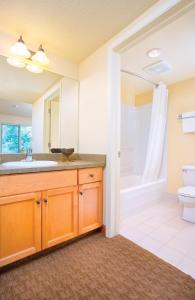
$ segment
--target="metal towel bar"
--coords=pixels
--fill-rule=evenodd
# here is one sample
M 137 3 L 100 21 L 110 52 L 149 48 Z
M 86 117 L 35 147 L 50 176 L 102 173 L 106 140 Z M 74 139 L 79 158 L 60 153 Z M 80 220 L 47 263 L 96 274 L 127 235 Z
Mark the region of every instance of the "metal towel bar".
M 190 116 L 182 117 L 182 114 L 179 114 L 177 118 L 179 120 L 191 118 L 195 118 L 195 115 L 193 116 L 194 115 Z

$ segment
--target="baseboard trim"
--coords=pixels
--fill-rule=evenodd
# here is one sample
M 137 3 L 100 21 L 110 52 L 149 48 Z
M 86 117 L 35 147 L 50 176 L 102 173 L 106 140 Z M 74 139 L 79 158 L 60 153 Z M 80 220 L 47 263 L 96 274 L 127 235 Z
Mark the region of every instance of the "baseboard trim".
M 105 235 L 106 235 L 106 226 L 103 224 L 101 228 L 101 232 Z

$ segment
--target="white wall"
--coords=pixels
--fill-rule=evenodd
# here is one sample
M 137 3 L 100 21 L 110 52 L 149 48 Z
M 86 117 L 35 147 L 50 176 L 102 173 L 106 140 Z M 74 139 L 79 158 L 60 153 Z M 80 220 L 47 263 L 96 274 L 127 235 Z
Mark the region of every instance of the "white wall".
M 32 106 L 32 149 L 34 153 L 40 153 L 44 152 L 44 97 L 41 97 L 41 98 L 34 102 Z
M 78 153 L 78 143 L 79 139 L 78 135 L 79 117 L 78 113 L 79 105 L 79 86 L 78 81 L 73 80 L 68 78 L 63 78 L 61 81 L 61 86 L 60 109 L 60 147 L 63 148 L 74 148 L 76 153 L 77 151 Z
M 108 91 L 107 90 L 107 83 L 108 79 L 107 77 L 108 57 L 107 52 L 105 48 L 102 48 L 96 52 L 80 64 L 79 70 L 80 86 L 79 113 L 79 150 L 81 153 L 104 154 L 107 152 L 107 128 L 108 124 L 107 113 L 108 113 L 107 108 L 108 105 L 106 100 Z
M 32 146 L 33 152 L 38 153 L 45 153 L 47 148 L 45 144 L 47 139 L 46 136 L 48 134 L 48 130 L 44 126 L 48 123 L 46 122 L 45 121 L 45 100 L 49 98 L 54 92 L 59 91 L 60 91 L 60 85 L 61 87 L 60 81 L 53 86 L 43 95 L 36 101 L 32 104 Z
M 59 125 L 60 107 L 59 100 L 59 96 L 57 97 L 51 101 L 50 100 L 51 116 L 51 126 L 50 124 L 51 131 L 50 138 L 51 146 L 52 148 L 57 147 L 59 147 L 59 136 L 60 138 L 59 129 L 60 131 Z
M 32 119 L 27 117 L 25 117 L 14 115 L 0 114 L 0 123 L 5 123 L 16 124 L 27 125 L 31 126 L 32 122 Z
M 79 90 L 79 85 L 78 81 L 68 78 L 64 78 L 56 84 L 47 91 L 43 96 L 33 103 L 32 108 L 32 144 L 33 152 L 41 153 L 45 151 L 46 147 L 45 142 L 46 129 L 44 120 L 45 116 L 44 109 L 45 111 L 45 101 L 48 97 L 52 95 L 54 91 L 59 90 L 60 96 L 59 102 L 60 106 L 60 118 L 59 123 L 60 139 L 59 143 L 61 148 L 66 147 L 74 148 L 76 153 L 78 150 L 78 122 Z

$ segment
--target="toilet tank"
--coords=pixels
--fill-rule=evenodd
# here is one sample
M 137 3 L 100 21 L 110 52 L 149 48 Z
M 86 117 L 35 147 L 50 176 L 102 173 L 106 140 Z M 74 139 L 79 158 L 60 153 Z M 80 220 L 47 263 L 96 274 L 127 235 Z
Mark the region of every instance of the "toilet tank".
M 185 186 L 195 186 L 195 165 L 184 165 L 182 169 L 183 181 Z

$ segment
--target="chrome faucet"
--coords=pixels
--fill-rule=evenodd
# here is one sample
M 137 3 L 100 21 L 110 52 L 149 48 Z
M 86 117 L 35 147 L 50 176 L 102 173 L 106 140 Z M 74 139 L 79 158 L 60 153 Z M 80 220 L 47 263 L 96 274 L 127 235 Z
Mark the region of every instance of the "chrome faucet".
M 27 148 L 26 155 L 26 156 L 25 160 L 28 161 L 32 161 L 33 160 L 32 157 L 32 149 L 31 148 Z

